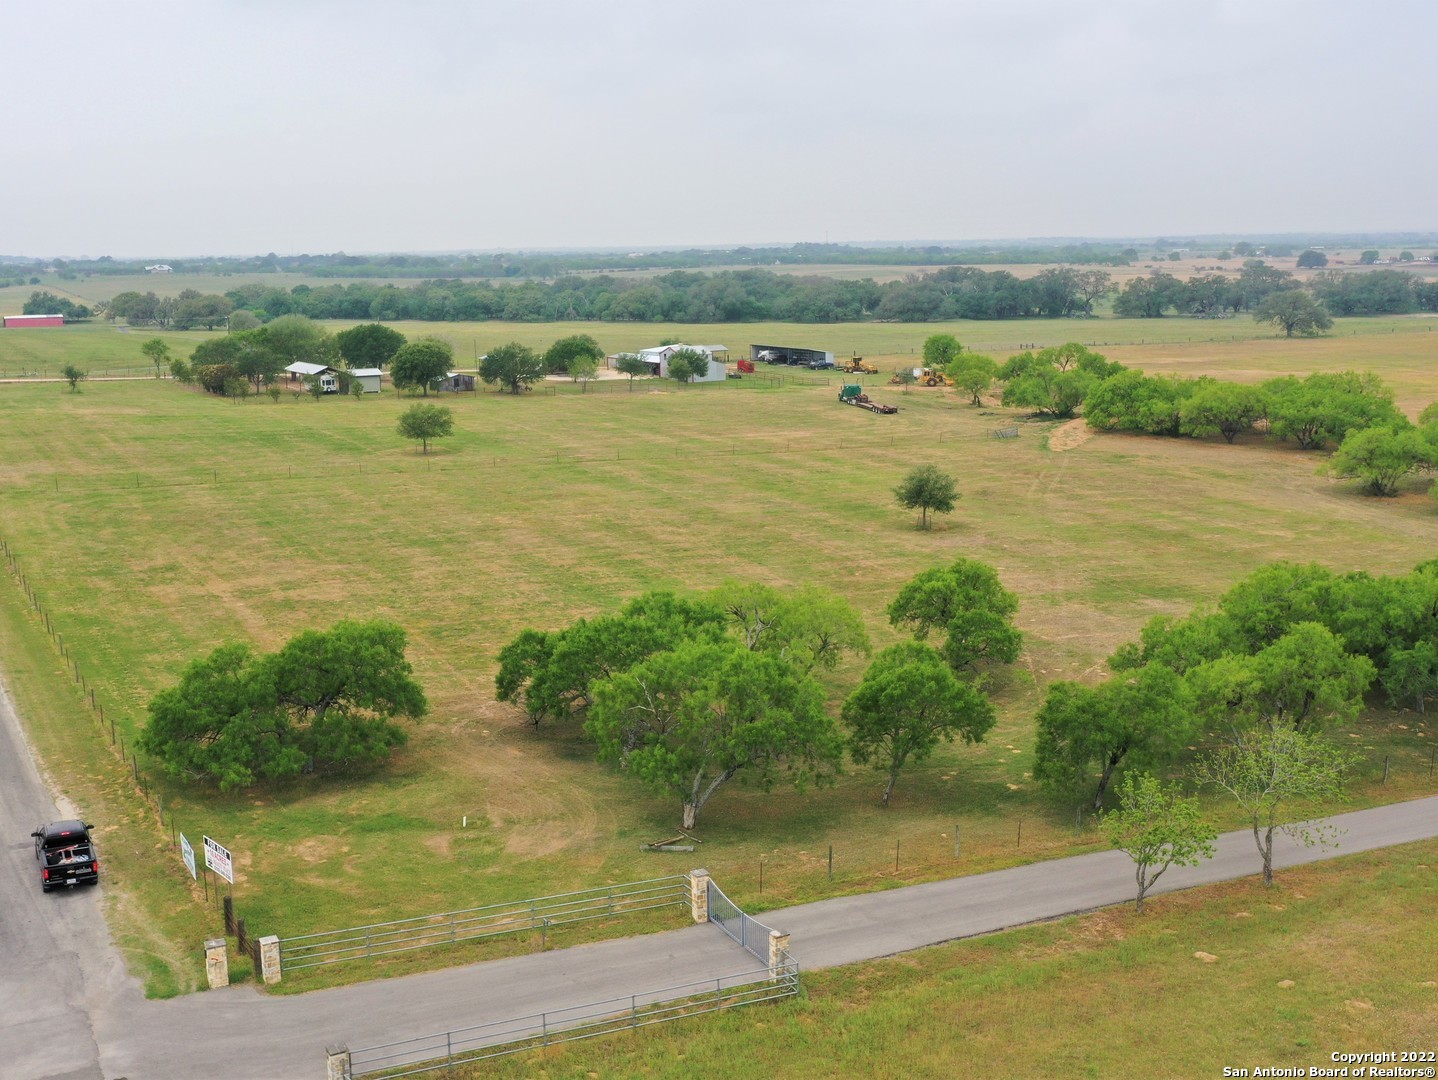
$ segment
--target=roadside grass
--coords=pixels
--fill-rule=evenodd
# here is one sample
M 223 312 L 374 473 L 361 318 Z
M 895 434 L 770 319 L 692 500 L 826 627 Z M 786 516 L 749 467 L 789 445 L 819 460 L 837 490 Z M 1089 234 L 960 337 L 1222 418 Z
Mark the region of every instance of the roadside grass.
M 1313 559 L 1338 570 L 1403 571 L 1432 554 L 1433 507 L 1417 487 L 1397 500 L 1370 500 L 1313 472 L 1321 459 L 1283 446 L 1096 436 L 1065 454 L 1047 449 L 1048 424 L 1023 422 L 1017 441 L 986 437 L 1012 414 L 967 406 L 947 391 L 883 392 L 904 411 L 889 418 L 837 406 L 832 387 L 638 385 L 632 394 L 446 395 L 457 434 L 423 457 L 393 432 L 404 397 L 229 403 L 164 381 L 92 383 L 76 396 L 48 384 L 0 386 L 0 473 L 5 537 L 127 745 L 143 724 L 145 703 L 192 659 L 231 639 L 272 650 L 302 629 L 378 614 L 402 623 L 433 711 L 387 768 L 366 776 L 322 778 L 225 795 L 146 775 L 191 842 L 207 833 L 236 853 L 236 903 L 252 934 L 296 934 L 708 868 L 735 899 L 755 910 L 1091 849 L 1093 823 L 1031 782 L 1033 712 L 1050 680 L 1097 677 L 1104 658 L 1154 614 L 1183 614 L 1273 558 Z M 830 789 L 758 793 L 735 783 L 705 809 L 694 854 L 643 854 L 641 844 L 673 836 L 679 807 L 596 763 L 573 724 L 528 728 L 516 711 L 492 700 L 496 652 L 524 626 L 559 627 L 652 588 L 707 589 L 728 578 L 823 586 L 850 598 L 879 648 L 896 640 L 883 608 L 911 575 L 962 554 L 987 560 L 1019 597 L 1026 658 L 993 682 L 1000 722 L 983 746 L 943 748 L 928 765 L 904 772 L 891 811 L 879 808 L 880 777 L 853 768 Z M 41 751 L 87 814 L 96 799 L 157 873 L 115 868 L 141 914 L 175 949 L 150 962 L 152 993 L 188 988 L 198 979 L 200 941 L 214 925 L 157 826 L 146 817 L 54 655 L 14 688 Z M 1359 806 L 1433 793 L 1428 718 L 1379 708 L 1351 730 L 1365 763 L 1354 792 Z M 956 513 L 925 533 L 893 505 L 892 486 L 922 460 L 954 470 L 964 496 Z M 9 636 L 38 658 L 51 646 L 10 583 L 0 593 Z M 854 658 L 826 681 L 836 703 L 859 678 L 864 662 Z M 1272 364 L 1293 363 L 1312 342 L 1276 349 Z M 1241 824 L 1223 802 L 1209 802 L 1223 828 Z M 416 967 L 452 962 L 442 949 L 407 962 Z M 372 975 L 358 964 L 323 977 L 343 981 Z
M 1279 872 L 1273 889 L 1252 878 L 1153 898 L 1141 917 L 1128 905 L 838 969 L 804 972 L 800 998 L 517 1055 L 436 1074 L 456 1079 L 523 1077 L 559 1080 L 600 1076 L 691 1077 L 697 1075 L 800 1077 L 1217 1077 L 1225 1067 L 1334 1068 L 1332 1053 L 1430 1051 L 1438 996 L 1432 959 L 1431 913 L 1438 896 L 1438 842 L 1429 841 Z

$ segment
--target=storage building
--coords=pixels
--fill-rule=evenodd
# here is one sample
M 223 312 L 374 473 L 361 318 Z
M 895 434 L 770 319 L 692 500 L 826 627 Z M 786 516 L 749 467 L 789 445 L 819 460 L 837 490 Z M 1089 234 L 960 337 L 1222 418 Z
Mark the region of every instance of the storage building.
M 3 328 L 24 328 L 57 327 L 64 325 L 64 316 L 59 314 L 36 314 L 32 315 L 8 315 L 3 317 Z
M 675 344 L 639 350 L 638 356 L 650 366 L 652 373 L 661 377 L 668 377 L 668 358 L 681 349 L 690 349 L 706 355 L 709 361 L 707 373 L 695 378 L 693 382 L 724 382 L 727 377 L 727 371 L 724 361 L 718 357 L 727 357 L 728 351 L 724 345 L 696 345 Z

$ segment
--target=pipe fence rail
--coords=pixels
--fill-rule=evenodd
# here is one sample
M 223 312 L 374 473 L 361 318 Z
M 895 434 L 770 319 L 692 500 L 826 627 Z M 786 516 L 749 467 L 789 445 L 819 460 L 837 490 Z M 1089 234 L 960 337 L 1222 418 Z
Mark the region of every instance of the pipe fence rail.
M 772 928 L 749 916 L 725 895 L 712 879 L 707 882 L 708 896 L 708 920 L 716 924 L 732 939 L 762 963 L 769 963 L 769 945 Z
M 519 932 L 539 930 L 545 936 L 551 927 L 614 917 L 663 907 L 689 907 L 689 878 L 682 874 L 643 881 L 367 925 L 282 938 L 279 942 L 281 971 L 295 970 Z
M 556 1044 L 582 1040 L 757 1003 L 796 996 L 800 988 L 798 963 L 785 951 L 781 964 L 731 975 L 509 1019 L 348 1051 L 345 1078 L 372 1076 L 399 1077 L 420 1074 L 460 1064 L 507 1056 Z

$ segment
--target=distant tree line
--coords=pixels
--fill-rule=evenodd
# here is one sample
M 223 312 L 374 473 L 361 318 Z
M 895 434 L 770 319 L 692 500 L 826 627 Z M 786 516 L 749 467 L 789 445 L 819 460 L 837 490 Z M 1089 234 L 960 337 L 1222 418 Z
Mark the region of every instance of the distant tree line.
M 186 258 L 172 258 L 165 261 L 176 273 L 251 276 L 270 273 L 302 274 L 311 277 L 382 278 L 552 278 L 570 273 L 740 266 L 845 264 L 887 266 L 938 266 L 952 264 L 1024 264 L 1125 265 L 1139 252 L 1113 244 L 1081 242 L 1070 244 L 1025 244 L 970 246 L 924 245 L 859 246 L 850 244 L 806 243 L 778 246 L 616 252 L 604 251 L 425 254 L 388 253 L 357 256 L 344 253 Z M 106 256 L 89 260 L 46 260 L 0 259 L 0 284 L 12 273 L 19 284 L 29 277 L 53 273 L 68 281 L 82 276 L 131 275 L 144 274 L 148 260 L 119 260 Z
M 1114 299 L 1113 312 L 1120 316 L 1155 318 L 1173 313 L 1203 317 L 1221 317 L 1242 311 L 1259 312 L 1264 302 L 1273 295 L 1298 293 L 1323 305 L 1325 313 L 1340 316 L 1404 314 L 1420 311 L 1438 311 L 1438 283 L 1399 270 L 1378 270 L 1362 273 L 1323 270 L 1304 284 L 1287 271 L 1268 266 L 1261 260 L 1249 259 L 1238 275 L 1209 274 L 1184 281 L 1162 271 L 1130 280 Z
M 303 314 L 315 319 L 351 319 L 445 321 L 544 321 L 577 320 L 702 323 L 768 321 L 815 323 L 864 320 L 921 321 L 964 318 L 999 319 L 1087 314 L 1111 286 L 1107 272 L 1052 268 L 1026 280 L 1005 271 L 988 272 L 968 267 L 955 267 L 882 285 L 870 280 L 849 281 L 747 270 L 709 274 L 678 271 L 643 280 L 609 275 L 567 276 L 550 283 L 531 281 L 503 284 L 457 280 L 432 280 L 405 287 L 366 283 L 285 289 L 254 282 L 226 293 L 236 307 L 251 310 L 263 320 L 286 314 Z
M 303 314 L 312 318 L 438 321 L 547 321 L 676 322 L 699 323 L 773 321 L 812 323 L 871 320 L 917 322 L 963 319 L 988 320 L 1086 316 L 1115 289 L 1108 271 L 1049 268 L 1030 278 L 972 267 L 950 267 L 888 283 L 781 274 L 759 269 L 708 273 L 677 271 L 639 280 L 607 274 L 497 284 L 453 279 L 426 280 L 411 286 L 363 283 L 286 289 L 255 282 L 225 294 L 235 307 L 250 310 L 263 321 L 285 314 Z M 1239 312 L 1261 313 L 1264 302 L 1276 294 L 1294 294 L 1321 304 L 1297 328 L 1279 324 L 1289 333 L 1322 330 L 1327 311 L 1339 315 L 1397 314 L 1438 309 L 1438 284 L 1401 271 L 1381 270 L 1362 274 L 1324 273 L 1305 286 L 1287 272 L 1250 259 L 1236 276 L 1210 274 L 1183 281 L 1162 271 L 1131 280 L 1114 296 L 1113 309 L 1116 315 L 1153 318 L 1175 313 L 1200 317 L 1224 317 Z
M 149 326 L 169 330 L 189 330 L 198 327 L 211 330 L 226 324 L 236 305 L 227 297 L 216 294 L 202 294 L 192 289 L 185 289 L 176 297 L 159 297 L 153 292 L 126 291 L 99 306 L 99 313 L 109 320 L 122 319 L 130 326 L 138 327 Z
M 996 719 L 982 682 L 990 666 L 1016 660 L 1022 638 L 1011 622 L 1018 601 L 983 563 L 961 559 L 951 566 L 926 571 L 907 584 L 889 607 L 890 624 L 911 632 L 914 640 L 882 651 L 842 707 L 843 732 L 825 710 L 818 672 L 833 670 L 845 655 L 871 651 L 862 620 L 843 599 L 810 586 L 787 593 L 762 584 L 731 582 L 692 598 L 659 591 L 638 596 L 614 615 L 583 619 L 557 631 L 525 630 L 499 652 L 497 699 L 522 706 L 532 724 L 578 719 L 601 761 L 613 764 L 680 802 L 683 828 L 692 828 L 709 799 L 732 778 L 743 775 L 765 789 L 783 776 L 798 782 L 827 781 L 840 767 L 845 750 L 856 764 L 872 766 L 888 778 L 881 800 L 887 806 L 902 767 L 925 760 L 942 741 L 980 742 Z

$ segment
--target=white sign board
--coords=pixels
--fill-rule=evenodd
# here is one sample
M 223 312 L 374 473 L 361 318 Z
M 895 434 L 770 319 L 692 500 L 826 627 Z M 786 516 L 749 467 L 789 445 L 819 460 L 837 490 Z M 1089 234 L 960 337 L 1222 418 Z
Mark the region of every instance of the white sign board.
M 205 864 L 227 882 L 233 885 L 233 874 L 231 852 L 207 836 L 203 837 Z
M 190 843 L 182 832 L 179 837 L 182 858 L 185 866 L 193 879 L 197 879 L 197 871 L 194 851 Z

